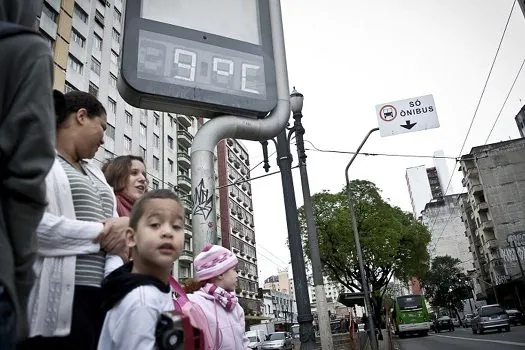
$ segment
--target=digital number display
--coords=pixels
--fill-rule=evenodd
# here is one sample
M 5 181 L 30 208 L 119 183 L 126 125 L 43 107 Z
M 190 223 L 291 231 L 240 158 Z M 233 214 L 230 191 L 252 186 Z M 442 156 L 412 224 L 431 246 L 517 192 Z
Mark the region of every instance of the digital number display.
M 260 34 L 258 18 L 258 7 L 257 0 L 143 0 L 141 8 L 141 18 L 191 29 L 203 32 L 210 33 L 258 45 L 260 44 Z
M 137 70 L 137 77 L 141 79 L 176 84 L 189 87 L 261 99 L 266 99 L 266 87 L 263 57 L 247 53 L 152 32 L 139 30 L 139 50 Z

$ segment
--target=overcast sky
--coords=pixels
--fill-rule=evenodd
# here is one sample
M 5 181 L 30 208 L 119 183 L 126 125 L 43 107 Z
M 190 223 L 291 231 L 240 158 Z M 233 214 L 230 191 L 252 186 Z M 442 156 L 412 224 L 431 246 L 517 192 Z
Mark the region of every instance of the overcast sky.
M 374 1 L 328 0 L 323 3 L 312 0 L 282 0 L 282 6 L 290 87 L 295 86 L 305 97 L 303 110 L 306 139 L 320 149 L 354 151 L 368 131 L 378 125 L 374 105 L 433 93 L 441 128 L 384 138 L 377 133 L 371 136 L 363 152 L 430 155 L 441 148 L 447 156 L 458 156 L 483 87 L 514 0 L 378 0 Z M 287 233 L 280 175 L 275 175 L 252 181 L 260 282 L 290 262 L 289 251 L 286 245 Z M 484 143 L 522 62 L 525 57 L 525 18 L 516 4 L 496 63 L 463 153 L 468 153 L 472 147 Z M 377 184 L 391 203 L 410 212 L 411 208 L 405 177 L 405 168 L 424 164 L 432 166 L 432 159 L 371 156 L 360 156 L 350 170 L 351 178 L 367 179 Z M 309 151 L 307 162 L 312 195 L 323 190 L 340 191 L 344 184 L 344 169 L 351 156 Z M 513 118 L 525 102 L 525 71 L 520 76 L 488 143 L 520 137 Z M 262 158 L 260 143 L 244 141 L 250 152 L 251 164 L 255 166 Z M 303 204 L 298 170 L 294 170 L 298 206 Z M 455 168 L 453 182 L 456 190 L 461 190 L 460 175 Z M 259 167 L 252 171 L 252 177 L 264 174 L 264 169 Z M 273 155 L 271 161 L 272 171 L 279 170 Z M 454 161 L 448 161 L 449 171 L 453 171 Z

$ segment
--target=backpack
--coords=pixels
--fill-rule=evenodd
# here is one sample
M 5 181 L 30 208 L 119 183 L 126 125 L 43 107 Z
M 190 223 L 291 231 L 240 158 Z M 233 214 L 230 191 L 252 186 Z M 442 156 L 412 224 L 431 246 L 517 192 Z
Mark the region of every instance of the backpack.
M 211 335 L 207 318 L 204 312 L 200 306 L 194 303 L 189 300 L 185 291 L 175 279 L 170 275 L 169 281 L 170 285 L 174 291 L 178 294 L 178 298 L 174 301 L 175 311 L 189 317 L 192 325 L 200 330 L 200 339 L 205 340 L 201 344 L 201 349 L 216 349 L 215 342 Z M 218 333 L 215 338 L 218 339 Z M 218 327 L 216 332 L 219 332 Z
M 36 31 L 28 27 L 22 26 L 15 23 L 3 21 L 0 21 L 0 39 L 1 39 L 12 36 L 22 34 L 32 34 L 41 35 Z

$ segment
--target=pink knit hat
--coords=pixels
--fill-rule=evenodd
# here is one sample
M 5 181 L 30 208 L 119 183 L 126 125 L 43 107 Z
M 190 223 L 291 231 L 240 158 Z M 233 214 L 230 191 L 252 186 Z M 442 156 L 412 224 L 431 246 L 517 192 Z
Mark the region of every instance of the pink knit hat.
M 197 281 L 207 281 L 224 273 L 237 265 L 238 261 L 237 257 L 229 250 L 221 246 L 217 245 L 208 244 L 203 248 L 202 252 L 197 255 L 194 261 L 196 276 Z

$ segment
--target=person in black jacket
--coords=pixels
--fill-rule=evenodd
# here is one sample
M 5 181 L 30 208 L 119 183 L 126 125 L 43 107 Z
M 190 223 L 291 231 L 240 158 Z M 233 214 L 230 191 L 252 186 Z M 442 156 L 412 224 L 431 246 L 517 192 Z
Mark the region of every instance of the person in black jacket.
M 42 0 L 0 0 L 0 349 L 5 350 L 14 349 L 16 341 L 27 337 L 27 312 L 26 307 L 34 279 L 32 266 L 36 256 L 36 236 L 35 231 L 46 207 L 45 192 L 45 177 L 54 162 L 54 109 L 52 96 L 53 62 L 49 45 L 37 30 L 37 20 L 42 8 Z

